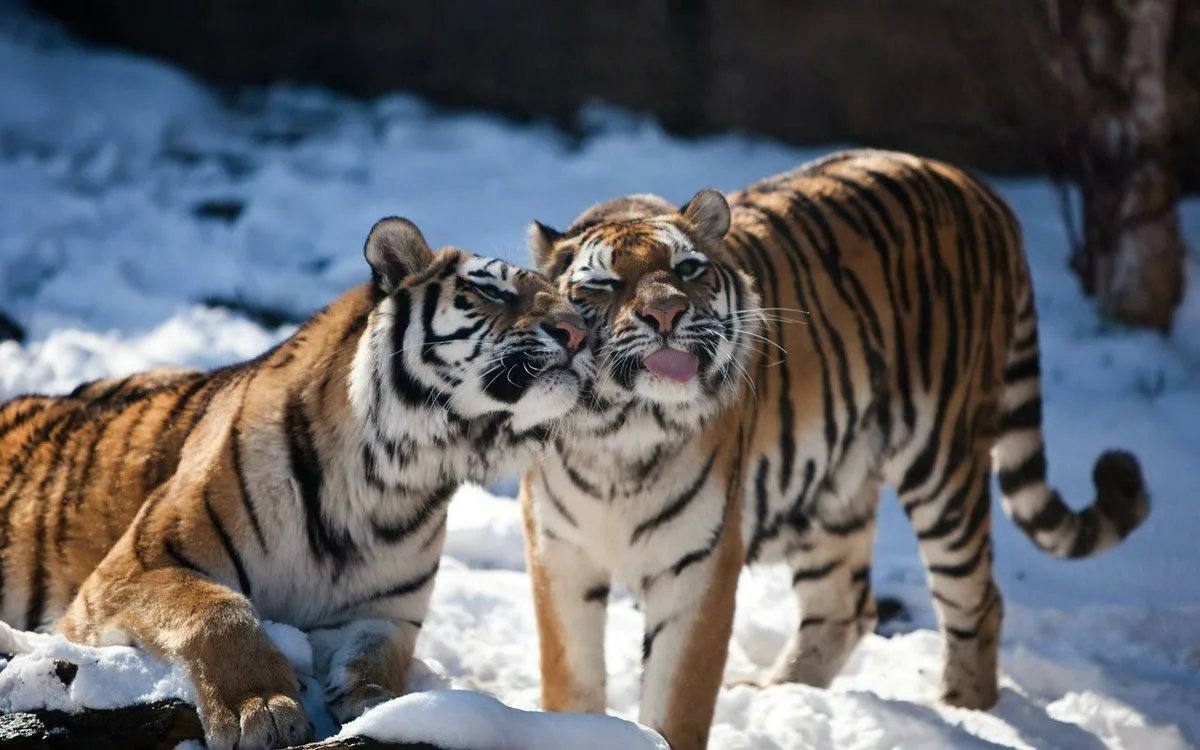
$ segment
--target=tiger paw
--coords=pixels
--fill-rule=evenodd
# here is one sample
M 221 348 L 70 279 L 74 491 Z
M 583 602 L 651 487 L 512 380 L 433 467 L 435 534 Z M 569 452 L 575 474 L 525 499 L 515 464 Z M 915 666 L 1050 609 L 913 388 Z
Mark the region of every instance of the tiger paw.
M 330 713 L 338 723 L 343 724 L 359 716 L 371 708 L 394 698 L 399 694 L 376 684 L 360 684 L 347 689 L 336 686 L 330 686 L 326 692 L 327 707 Z
M 205 732 L 206 746 L 212 750 L 268 750 L 300 744 L 311 738 L 312 726 L 299 701 L 290 695 L 265 693 L 247 695 L 233 705 L 215 700 L 201 700 L 200 715 Z
M 999 701 L 998 689 L 995 683 L 981 682 L 977 684 L 958 686 L 943 686 L 940 698 L 942 702 L 953 707 L 984 711 L 993 707 Z

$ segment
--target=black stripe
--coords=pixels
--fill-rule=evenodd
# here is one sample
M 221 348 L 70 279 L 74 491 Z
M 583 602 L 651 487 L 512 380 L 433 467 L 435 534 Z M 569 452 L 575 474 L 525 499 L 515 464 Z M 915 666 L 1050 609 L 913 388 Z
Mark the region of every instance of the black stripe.
M 695 498 L 706 481 L 716 456 L 715 450 L 709 456 L 699 474 L 687 488 L 655 515 L 639 524 L 634 530 L 631 536 L 630 544 L 636 544 L 641 537 L 653 531 L 681 514 Z
M 149 411 L 152 402 L 148 399 L 140 402 L 136 414 L 122 436 L 120 452 L 116 455 L 125 456 L 131 455 L 131 448 L 135 432 L 141 427 Z M 111 496 L 116 496 L 121 486 L 125 467 L 123 466 L 112 472 L 108 490 Z
M 37 449 L 54 430 L 58 423 L 54 418 L 43 421 L 8 459 L 9 469 L 8 477 L 0 488 L 0 500 L 4 501 L 3 516 L 0 520 L 0 606 L 3 605 L 5 595 L 3 554 L 13 540 L 10 535 L 12 514 L 22 496 L 22 492 L 31 480 L 32 472 L 25 470 L 25 464 Z
M 1036 429 L 1042 426 L 1042 403 L 1039 395 L 1034 397 L 1017 407 L 1005 413 L 1002 418 L 1002 430 L 1006 432 L 1027 429 Z
M 1087 557 L 1093 553 L 1099 541 L 1100 523 L 1099 513 L 1097 507 L 1089 507 L 1078 515 L 1079 522 L 1072 545 L 1068 551 L 1067 556 L 1071 558 Z
M 388 489 L 387 485 L 380 476 L 378 472 L 377 459 L 373 448 L 371 444 L 364 441 L 362 448 L 362 456 L 364 477 L 368 484 L 377 490 L 384 491 Z
M 163 547 L 164 552 L 180 567 L 190 570 L 205 577 L 212 578 L 210 574 L 193 561 L 181 550 L 172 536 L 168 535 L 164 540 Z M 179 529 L 179 519 L 176 519 L 176 535 Z
M 892 313 L 892 329 L 895 351 L 908 352 L 906 325 L 902 318 L 902 312 L 909 307 L 906 274 L 898 274 L 902 299 L 897 296 L 897 279 L 891 271 L 890 257 L 901 258 L 905 246 L 896 238 L 892 241 L 884 237 L 874 219 L 869 217 L 864 207 L 863 222 L 878 261 L 887 296 L 888 308 Z M 867 170 L 868 174 L 889 191 L 905 213 L 910 225 L 912 248 L 919 251 L 922 223 L 918 221 L 916 211 L 908 194 L 886 174 Z M 902 357 L 896 364 L 896 372 L 899 380 L 898 387 L 902 400 L 902 417 L 907 427 L 912 430 L 916 418 L 909 367 L 910 357 Z M 872 201 L 870 211 L 877 216 L 887 230 L 890 224 L 890 215 L 880 202 Z M 926 225 L 931 224 L 927 209 L 923 213 Z M 933 226 L 927 226 L 926 233 L 933 234 Z
M 754 485 L 755 507 L 755 528 L 746 555 L 747 564 L 755 562 L 760 554 L 762 545 L 767 540 L 767 516 L 769 508 L 766 484 L 766 476 L 768 468 L 768 459 L 762 455 L 757 462 Z
M 410 515 L 402 520 L 382 522 L 372 517 L 372 528 L 376 536 L 384 542 L 392 544 L 402 541 L 420 529 L 445 507 L 458 485 L 452 483 L 440 486 L 425 497 Z
M 790 483 L 795 459 L 795 425 L 789 364 L 785 357 L 775 372 L 781 383 L 778 394 L 780 415 L 779 422 L 781 452 L 778 479 L 779 490 L 784 493 Z M 780 276 L 771 255 L 755 235 L 748 232 L 744 234 L 748 256 L 753 258 L 760 270 L 758 276 L 760 285 L 765 293 L 769 291 L 771 301 L 777 305 L 783 304 L 779 284 Z M 784 339 L 784 324 L 782 320 L 776 319 L 771 322 L 775 330 L 774 340 L 782 343 Z M 760 356 L 758 380 L 765 383 L 766 375 L 767 357 Z M 796 291 L 802 308 L 807 309 L 807 305 L 797 283 Z M 779 221 L 774 215 L 761 212 L 773 225 Z M 820 352 L 820 346 L 815 331 L 808 331 Z M 826 372 L 823 359 L 821 359 L 821 370 L 823 377 Z M 793 261 L 788 257 L 788 262 L 795 270 Z
M 577 489 L 586 494 L 593 497 L 598 498 L 602 497 L 600 490 L 581 475 L 565 458 L 560 463 L 567 476 Z
M 1071 514 L 1071 512 L 1056 491 L 1052 491 L 1049 498 L 1035 514 L 1032 518 L 1025 519 L 1017 517 L 1014 519 L 1023 530 L 1031 536 L 1041 531 L 1047 531 L 1059 528 Z
M 69 510 L 81 506 L 86 492 L 91 488 L 90 480 L 97 454 L 97 446 L 113 420 L 105 417 L 104 422 L 88 440 L 85 448 L 86 454 L 82 468 L 78 475 L 67 479 L 67 485 L 61 494 L 59 508 L 59 520 L 55 536 L 55 546 L 60 556 L 64 555 L 68 529 L 67 516 Z M 72 465 L 78 463 L 77 456 Z
M 222 545 L 230 559 L 237 575 L 240 591 L 248 598 L 252 597 L 251 586 L 240 554 L 233 540 L 226 529 L 213 505 L 210 489 L 206 487 L 203 494 L 203 501 L 207 515 Z
M 45 531 L 50 504 L 45 495 L 51 480 L 56 474 L 51 464 L 47 464 L 46 473 L 39 485 L 33 500 L 39 505 L 35 518 L 33 562 L 29 580 L 30 592 L 26 618 L 25 630 L 32 631 L 37 629 L 43 617 L 47 594 L 46 588 Z
M 433 581 L 438 571 L 440 561 L 435 563 L 429 570 L 412 578 L 355 600 L 339 607 L 339 612 L 351 609 L 383 599 L 406 596 L 422 589 Z
M 669 567 L 672 573 L 678 577 L 689 567 L 706 559 L 713 553 L 724 531 L 727 516 L 723 513 L 721 519 L 704 546 L 691 551 L 685 554 Z
M 814 568 L 797 569 L 793 572 L 792 585 L 795 586 L 800 583 L 806 581 L 814 581 L 824 578 L 837 568 L 842 564 L 842 560 L 834 560 L 824 565 Z
M 234 419 L 230 433 L 231 461 L 232 468 L 237 478 L 242 505 L 250 521 L 252 530 L 262 552 L 266 554 L 268 550 L 264 532 L 261 526 L 247 480 L 242 460 L 239 424 L 241 416 L 241 408 Z
M 855 605 L 855 617 L 861 617 L 871 601 L 871 593 L 870 576 L 871 570 L 870 565 L 856 570 L 852 574 L 851 580 L 854 585 L 861 586 Z
M 1020 361 L 1009 364 L 1006 369 L 1004 375 L 1005 382 L 1011 384 L 1023 380 L 1040 376 L 1040 365 L 1037 353 L 1036 352 Z
M 301 499 L 305 514 L 306 535 L 311 552 L 319 560 L 332 559 L 339 567 L 359 555 L 348 532 L 334 529 L 325 518 L 322 507 L 323 470 L 313 437 L 309 420 L 299 393 L 294 393 L 288 399 L 284 415 L 285 428 L 288 444 L 291 472 L 300 489 Z
M 142 479 L 144 486 L 151 488 L 159 485 L 169 477 L 169 470 L 173 470 L 175 462 L 168 460 L 164 450 L 164 439 L 168 432 L 178 426 L 179 420 L 193 398 L 210 383 L 203 377 L 198 377 L 180 393 L 176 395 L 176 400 L 157 427 L 155 435 L 149 445 L 151 454 L 143 466 Z M 195 424 L 190 422 L 188 430 Z
M 599 603 L 606 602 L 610 594 L 610 586 L 607 584 L 598 584 L 587 589 L 584 595 L 584 601 L 591 603 Z
M 402 402 L 413 406 L 436 407 L 446 407 L 448 399 L 445 393 L 431 389 L 417 381 L 407 369 L 402 352 L 405 347 L 405 338 L 412 321 L 411 311 L 412 299 L 407 289 L 400 289 L 392 295 L 394 310 L 391 333 L 393 356 L 388 358 L 391 365 L 391 383 L 394 392 Z
M 974 484 L 971 494 L 974 503 L 957 538 L 948 545 L 947 550 L 956 551 L 963 549 L 975 535 L 984 522 L 990 517 L 991 499 L 985 475 L 981 484 Z
M 542 481 L 545 492 L 553 507 L 568 524 L 573 527 L 578 527 L 578 522 L 558 496 L 551 490 L 548 478 L 543 470 L 542 475 Z M 561 465 L 566 466 L 565 459 Z
M 648 662 L 652 652 L 654 643 L 657 638 L 669 622 L 669 620 L 663 620 L 655 625 L 653 628 L 646 631 L 643 638 L 642 651 L 642 661 L 643 665 Z
M 929 574 L 957 578 L 963 578 L 969 576 L 976 571 L 981 563 L 988 554 L 990 549 L 990 541 L 988 537 L 982 537 L 979 546 L 974 555 L 961 563 L 945 565 L 931 565 L 927 567 Z
M 1013 340 L 1011 344 L 1011 350 L 1018 353 L 1026 351 L 1027 349 L 1036 348 L 1038 341 L 1038 332 L 1036 326 L 1032 326 L 1026 334 L 1020 338 Z M 1032 308 L 1030 308 L 1029 315 L 1032 315 Z
M 45 467 L 46 472 L 37 489 L 33 499 L 37 506 L 34 535 L 34 557 L 30 580 L 30 598 L 27 611 L 26 630 L 34 630 L 39 626 L 44 615 L 47 593 L 47 580 L 48 572 L 46 564 L 47 532 L 48 517 L 52 504 L 48 494 L 52 481 L 59 476 L 59 466 L 61 455 L 67 443 L 87 414 L 83 409 L 74 409 L 63 419 L 59 420 L 42 445 L 49 445 L 50 454 L 41 462 Z
M 1044 452 L 1039 445 L 1036 450 L 1015 467 L 1003 467 L 998 476 L 1000 486 L 1004 495 L 1011 496 L 1028 487 L 1045 483 L 1047 466 Z
M 848 426 L 857 423 L 857 406 L 854 400 L 846 348 L 821 299 L 813 269 L 809 262 L 809 255 L 796 237 L 787 221 L 769 210 L 759 207 L 758 212 L 771 226 L 776 235 L 787 243 L 792 251 L 782 253 L 796 281 L 796 291 L 801 303 L 821 323 L 820 328 L 833 351 L 832 358 L 836 365 L 837 379 Z M 803 233 L 809 249 L 817 256 L 841 301 L 849 308 L 854 308 L 842 284 L 842 271 L 838 261 L 840 250 L 831 229 L 817 205 L 798 192 L 791 196 L 791 201 L 798 210 L 793 218 L 799 230 Z M 827 464 L 833 464 L 833 451 L 837 441 L 838 421 L 832 415 L 834 405 L 831 393 L 826 407 Z M 814 223 L 824 239 L 823 245 L 801 217 Z M 817 332 L 818 326 L 811 323 L 807 326 L 820 352 Z M 861 321 L 856 319 L 864 350 L 868 349 Z M 806 295 L 801 291 L 806 281 L 811 292 Z M 784 378 L 782 388 L 789 390 L 788 379 Z M 794 454 L 794 449 L 787 451 L 784 457 Z M 781 377 L 788 371 L 785 363 Z M 848 429 L 842 437 L 850 437 Z
M 418 548 L 423 551 L 430 547 L 441 538 L 441 533 L 444 529 L 447 523 L 447 514 L 441 514 Z
M 47 402 L 37 402 L 30 407 L 22 411 L 18 411 L 15 417 L 0 425 L 0 438 L 15 430 L 28 422 L 47 408 Z M 5 405 L 5 412 L 13 408 L 19 401 L 12 401 Z
M 787 243 L 791 251 L 782 253 L 796 283 L 795 289 L 799 303 L 810 312 L 810 324 L 805 327 L 812 338 L 821 365 L 825 415 L 826 463 L 831 466 L 839 432 L 839 424 L 835 411 L 836 403 L 832 390 L 833 377 L 826 366 L 826 359 L 836 364 L 837 382 L 846 409 L 852 415 L 855 409 L 844 344 L 834 327 L 822 302 L 808 257 L 785 220 L 760 206 L 757 211 L 771 226 L 776 235 Z M 840 271 L 829 258 L 836 251 L 833 242 L 824 250 L 807 225 L 797 219 L 797 225 L 804 234 L 810 249 L 817 254 L 834 282 L 833 286 L 848 306 L 846 295 L 840 284 Z M 817 211 L 812 202 L 795 193 L 791 198 L 799 213 L 807 209 Z M 821 342 L 822 333 L 827 339 L 833 353 L 827 357 Z M 806 281 L 809 288 L 808 292 L 804 291 Z

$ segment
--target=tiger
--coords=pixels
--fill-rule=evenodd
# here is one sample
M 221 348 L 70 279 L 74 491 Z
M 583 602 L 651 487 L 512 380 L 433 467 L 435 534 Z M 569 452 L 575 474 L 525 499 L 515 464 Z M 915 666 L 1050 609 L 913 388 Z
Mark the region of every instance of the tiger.
M 332 716 L 342 723 L 400 692 L 429 603 L 445 535 L 448 500 L 461 481 L 487 481 L 528 463 L 587 389 L 595 368 L 582 318 L 540 274 L 451 247 L 433 252 L 415 224 L 393 216 L 374 225 L 363 248 L 373 279 L 345 293 L 274 348 L 254 359 L 212 371 L 159 370 L 84 384 L 65 397 L 24 396 L 0 407 L 0 619 L 28 630 L 55 630 L 76 643 L 136 645 L 179 666 L 191 679 L 208 748 L 267 748 L 301 743 L 312 730 L 299 701 L 297 679 L 260 624 L 264 618 L 309 631 L 318 669 L 327 674 L 325 699 Z
M 1085 557 L 1113 546 L 1147 518 L 1149 502 L 1138 460 L 1129 452 L 1106 451 L 1095 464 L 1096 503 L 1076 513 L 1046 483 L 1035 302 L 1017 221 L 1006 203 L 980 180 L 951 165 L 900 153 L 857 149 L 830 155 L 728 195 L 702 189 L 681 209 L 654 195 L 634 195 L 591 207 L 562 232 L 534 221 L 527 235 L 534 261 L 582 314 L 593 336 L 599 371 L 590 399 L 522 480 L 520 494 L 541 650 L 542 705 L 551 711 L 605 711 L 604 617 L 614 576 L 644 603 L 640 722 L 662 732 L 675 750 L 705 747 L 725 664 L 740 568 L 756 562 L 786 562 L 800 613 L 799 625 L 773 667 L 739 681 L 757 685 L 791 682 L 827 687 L 877 617 L 870 576 L 876 511 L 882 486 L 894 488 L 919 542 L 944 645 L 940 698 L 949 705 L 984 710 L 997 701 L 997 657 L 1002 601 L 992 574 L 989 475 L 998 473 L 1004 510 L 1039 548 L 1059 557 Z

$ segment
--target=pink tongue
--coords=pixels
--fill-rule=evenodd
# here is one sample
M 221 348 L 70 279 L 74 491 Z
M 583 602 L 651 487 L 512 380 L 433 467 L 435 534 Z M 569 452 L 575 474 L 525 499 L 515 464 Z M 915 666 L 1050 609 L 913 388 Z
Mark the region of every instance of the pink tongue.
M 698 359 L 690 353 L 669 348 L 663 348 L 644 357 L 643 361 L 648 370 L 652 373 L 668 380 L 682 383 L 690 381 L 696 376 L 698 369 Z

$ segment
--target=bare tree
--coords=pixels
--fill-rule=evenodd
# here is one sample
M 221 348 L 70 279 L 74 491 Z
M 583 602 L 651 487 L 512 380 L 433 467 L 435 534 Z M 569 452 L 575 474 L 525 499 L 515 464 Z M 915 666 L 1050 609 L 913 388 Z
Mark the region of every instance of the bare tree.
M 1177 212 L 1179 185 L 1171 160 L 1174 118 L 1172 52 L 1191 0 L 1046 0 L 1054 43 L 1051 54 L 1051 70 L 1068 97 L 1074 120 L 1065 135 L 1066 173 L 1079 184 L 1082 201 L 1082 231 L 1075 236 L 1071 264 L 1081 278 L 1086 293 L 1096 295 L 1103 312 L 1116 320 L 1168 331 L 1182 295 L 1184 247 Z

